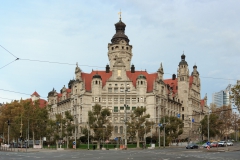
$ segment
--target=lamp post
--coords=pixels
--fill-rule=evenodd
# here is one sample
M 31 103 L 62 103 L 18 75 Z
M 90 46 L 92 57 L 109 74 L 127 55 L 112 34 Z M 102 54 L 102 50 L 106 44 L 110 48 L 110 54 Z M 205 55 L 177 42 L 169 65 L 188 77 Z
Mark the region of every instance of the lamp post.
M 90 129 L 89 122 L 89 114 L 88 117 L 88 151 L 89 149 L 89 133 L 90 135 L 89 131 Z
M 8 120 L 8 145 L 9 143 L 9 132 L 10 124 L 10 120 Z
M 125 115 L 124 122 L 125 126 L 124 124 L 125 128 L 124 134 L 125 140 L 125 149 L 127 149 L 127 107 L 128 107 L 126 103 L 127 103 L 126 98 L 128 90 L 128 88 L 127 88 L 129 85 L 124 86 L 126 87 L 125 90 L 125 97 L 124 95 L 125 99 L 125 104 L 124 105 L 125 111 Z
M 165 123 L 165 115 L 164 115 L 164 124 L 163 125 L 164 125 L 164 142 L 163 145 L 165 149 L 165 125 L 167 124 Z M 164 113 L 165 114 L 165 113 Z
M 77 147 L 77 142 L 76 137 L 77 125 L 77 117 L 75 115 L 75 150 Z
M 209 118 L 210 114 L 208 110 L 208 143 L 209 141 Z

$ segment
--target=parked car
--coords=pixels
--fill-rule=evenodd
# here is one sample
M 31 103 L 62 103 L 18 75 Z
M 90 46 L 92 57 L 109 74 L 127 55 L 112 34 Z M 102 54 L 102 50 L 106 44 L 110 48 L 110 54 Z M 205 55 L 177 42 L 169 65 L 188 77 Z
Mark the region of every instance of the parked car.
M 218 147 L 218 142 L 213 142 L 209 145 L 212 147 Z
M 227 146 L 233 146 L 233 142 L 231 141 L 227 141 Z
M 208 144 L 207 146 L 207 143 L 205 143 L 201 146 L 204 148 L 207 148 Z M 213 146 L 209 145 L 211 149 L 211 147 Z
M 198 145 L 194 143 L 189 143 L 186 147 L 186 149 L 194 149 L 194 148 L 198 149 Z
M 223 147 L 227 146 L 227 142 L 225 141 L 219 141 L 218 144 L 219 147 Z

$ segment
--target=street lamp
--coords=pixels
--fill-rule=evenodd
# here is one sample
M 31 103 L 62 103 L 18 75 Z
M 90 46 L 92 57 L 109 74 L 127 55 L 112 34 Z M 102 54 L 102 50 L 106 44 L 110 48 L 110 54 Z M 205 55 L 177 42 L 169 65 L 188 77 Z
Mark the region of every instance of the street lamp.
M 75 150 L 77 147 L 77 142 L 76 137 L 77 125 L 77 117 L 75 116 L 74 115 L 75 119 L 74 117 L 75 121 Z
M 10 120 L 6 121 L 8 122 L 8 146 L 9 144 L 9 132 L 10 124 Z
M 125 128 L 124 134 L 125 140 L 125 149 L 127 149 L 127 107 L 128 107 L 126 99 L 127 94 L 128 90 L 129 84 L 127 84 L 125 90 L 125 102 L 124 106 L 125 110 L 125 116 L 124 120 Z

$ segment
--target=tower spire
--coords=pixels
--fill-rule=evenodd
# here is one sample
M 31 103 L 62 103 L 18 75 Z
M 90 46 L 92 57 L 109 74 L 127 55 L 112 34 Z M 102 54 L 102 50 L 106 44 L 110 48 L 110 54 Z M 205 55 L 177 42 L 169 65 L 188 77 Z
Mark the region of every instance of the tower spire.
M 119 17 L 120 22 L 121 20 L 121 8 L 119 13 L 118 11 Z

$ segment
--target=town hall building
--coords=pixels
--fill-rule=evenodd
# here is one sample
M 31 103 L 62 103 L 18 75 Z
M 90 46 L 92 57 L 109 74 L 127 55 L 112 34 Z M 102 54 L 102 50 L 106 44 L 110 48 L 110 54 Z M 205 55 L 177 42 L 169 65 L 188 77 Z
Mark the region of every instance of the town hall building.
M 109 65 L 106 65 L 105 70 L 94 70 L 90 73 L 85 73 L 77 64 L 75 70 L 75 78 L 69 81 L 68 86 L 65 86 L 58 92 L 54 89 L 48 93 L 48 104 L 51 105 L 50 118 L 54 119 L 56 114 L 61 114 L 64 116 L 64 111 L 69 111 L 76 118 L 77 132 L 77 137 L 79 138 L 81 134 L 81 127 L 87 126 L 88 118 L 88 111 L 96 104 L 100 104 L 103 108 L 107 108 L 112 112 L 111 117 L 108 117 L 112 123 L 113 127 L 112 139 L 115 137 L 124 137 L 124 129 L 125 109 L 124 104 L 127 104 L 126 111 L 126 116 L 127 120 L 130 120 L 130 115 L 135 108 L 140 107 L 146 107 L 146 114 L 150 114 L 150 120 L 157 124 L 163 115 L 170 116 L 177 116 L 183 120 L 184 124 L 184 132 L 179 138 L 183 139 L 189 137 L 197 139 L 199 136 L 200 121 L 203 117 L 202 113 L 206 112 L 207 104 L 207 97 L 201 98 L 201 84 L 199 75 L 196 64 L 193 67 L 192 73 L 190 75 L 189 67 L 184 54 L 181 55 L 177 70 L 177 75 L 173 74 L 171 79 L 164 79 L 164 71 L 163 66 L 160 62 L 159 68 L 156 68 L 156 72 L 151 74 L 146 71 L 135 70 L 135 66 L 130 64 L 133 57 L 132 50 L 133 48 L 128 37 L 125 33 L 125 29 L 126 25 L 120 19 L 115 25 L 116 32 L 108 46 L 108 53 Z M 158 131 L 156 128 L 154 131 Z

